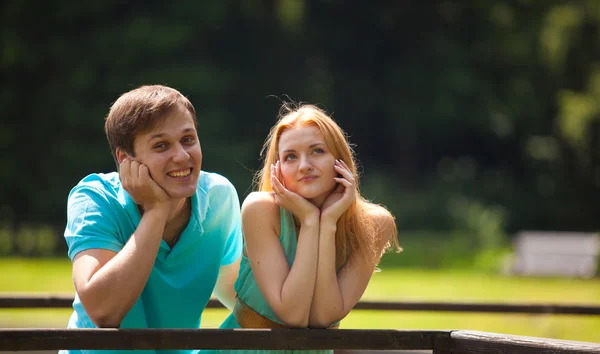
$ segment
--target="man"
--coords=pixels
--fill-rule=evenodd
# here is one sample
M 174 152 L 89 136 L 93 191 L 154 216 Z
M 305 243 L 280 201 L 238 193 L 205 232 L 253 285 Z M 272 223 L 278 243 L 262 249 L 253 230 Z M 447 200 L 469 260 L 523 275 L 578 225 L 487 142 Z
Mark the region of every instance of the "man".
M 73 263 L 73 278 L 76 290 L 74 312 L 69 321 L 69 328 L 119 327 L 124 328 L 199 328 L 203 311 L 212 293 L 229 309 L 233 309 L 235 298 L 233 284 L 238 274 L 242 246 L 238 196 L 233 186 L 225 177 L 201 170 L 202 157 L 194 106 L 177 90 L 163 86 L 143 86 L 122 95 L 112 106 L 104 128 L 119 171 L 107 174 L 92 174 L 84 178 L 69 194 L 65 238 L 69 249 L 68 254 Z M 72 353 L 95 353 L 95 351 L 68 351 Z

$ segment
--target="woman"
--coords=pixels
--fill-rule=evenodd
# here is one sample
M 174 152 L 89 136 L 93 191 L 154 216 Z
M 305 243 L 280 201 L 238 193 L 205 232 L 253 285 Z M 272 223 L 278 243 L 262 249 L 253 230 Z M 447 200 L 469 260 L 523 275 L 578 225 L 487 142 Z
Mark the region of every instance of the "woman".
M 394 219 L 389 211 L 364 199 L 359 192 L 359 180 L 353 153 L 343 131 L 323 110 L 311 105 L 292 106 L 284 103 L 278 122 L 271 130 L 263 148 L 264 165 L 255 178 L 259 191 L 251 193 L 244 202 L 242 208 L 242 225 L 245 242 L 239 277 L 235 285 L 238 296 L 233 313 L 226 320 L 220 328 L 335 328 L 360 299 L 384 251 L 390 248 L 399 250 Z

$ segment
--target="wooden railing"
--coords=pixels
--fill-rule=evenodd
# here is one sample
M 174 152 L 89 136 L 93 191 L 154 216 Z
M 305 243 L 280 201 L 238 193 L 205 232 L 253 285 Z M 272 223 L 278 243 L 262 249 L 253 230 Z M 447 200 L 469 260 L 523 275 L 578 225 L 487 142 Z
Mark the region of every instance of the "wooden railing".
M 314 350 L 320 349 L 347 350 L 431 350 L 433 354 L 469 354 L 508 353 L 525 354 L 550 353 L 561 354 L 600 353 L 600 344 L 594 343 L 566 341 L 468 331 L 438 331 L 315 329 L 144 329 L 0 329 L 0 351 L 32 351 L 68 349 L 108 350 L 197 349 Z
M 576 305 L 523 303 L 519 304 L 503 303 L 482 303 L 448 302 L 426 302 L 408 301 L 396 302 L 366 301 L 362 300 L 355 306 L 353 310 L 393 310 L 416 311 L 455 312 L 472 312 L 505 313 L 550 314 L 593 315 L 600 315 L 600 305 Z M 73 299 L 71 295 L 43 295 L 38 294 L 32 295 L 24 295 L 6 294 L 0 296 L 0 309 L 5 308 L 72 308 Z M 223 308 L 222 304 L 217 300 L 211 299 L 206 308 Z
M 42 329 L 14 329 L 0 329 L 0 351 L 17 351 L 75 349 L 120 349 L 124 350 L 147 349 L 296 349 L 312 350 L 316 349 L 385 351 L 390 350 L 431 350 L 434 354 L 545 353 L 569 354 L 582 353 L 600 353 L 600 343 L 578 342 L 460 330 L 444 331 L 376 330 L 266 329 L 244 329 L 240 330 L 218 329 Z M 471 312 L 595 315 L 600 315 L 600 306 L 592 305 L 528 304 L 484 303 L 400 302 L 361 301 L 355 306 L 355 310 L 387 310 Z M 0 309 L 15 308 L 71 308 L 73 301 L 72 295 L 41 295 L 5 294 L 0 296 Z M 210 299 L 207 308 L 223 308 L 219 301 Z

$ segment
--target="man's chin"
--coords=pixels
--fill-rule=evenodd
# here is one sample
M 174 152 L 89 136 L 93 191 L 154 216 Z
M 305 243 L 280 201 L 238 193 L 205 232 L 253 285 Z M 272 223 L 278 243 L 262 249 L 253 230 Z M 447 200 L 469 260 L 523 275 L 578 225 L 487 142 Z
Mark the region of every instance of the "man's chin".
M 173 190 L 166 189 L 167 194 L 168 194 L 171 199 L 181 199 L 188 198 L 194 195 L 196 191 L 196 188 L 191 188 L 187 189 L 179 189 Z

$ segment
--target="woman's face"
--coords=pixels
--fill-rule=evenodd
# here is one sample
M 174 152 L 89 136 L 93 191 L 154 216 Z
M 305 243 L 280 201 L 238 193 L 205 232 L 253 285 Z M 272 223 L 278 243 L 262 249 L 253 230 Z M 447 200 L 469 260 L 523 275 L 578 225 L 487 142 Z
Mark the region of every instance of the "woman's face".
M 288 189 L 309 200 L 314 204 L 320 207 L 329 194 L 335 189 L 337 183 L 333 178 L 338 176 L 334 169 L 335 159 L 325 142 L 321 133 L 317 127 L 313 126 L 291 128 L 284 131 L 280 136 L 278 150 L 280 161 L 280 169 L 284 185 Z

